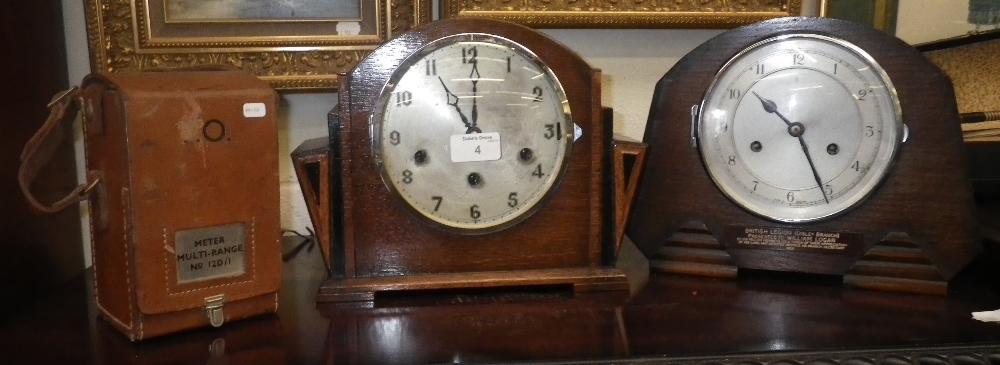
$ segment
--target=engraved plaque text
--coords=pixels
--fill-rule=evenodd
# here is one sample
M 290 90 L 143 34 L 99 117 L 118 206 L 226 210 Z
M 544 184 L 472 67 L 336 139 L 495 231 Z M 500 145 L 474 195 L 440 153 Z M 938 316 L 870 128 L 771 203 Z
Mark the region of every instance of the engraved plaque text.
M 225 225 L 185 230 L 175 232 L 175 247 L 178 283 L 183 283 L 225 277 L 237 276 L 245 273 L 245 230 L 243 222 Z
M 861 253 L 864 243 L 862 234 L 851 232 L 828 232 L 804 230 L 789 228 L 771 227 L 726 226 L 725 231 L 725 241 L 728 246 L 738 248 L 825 253 L 856 255 Z

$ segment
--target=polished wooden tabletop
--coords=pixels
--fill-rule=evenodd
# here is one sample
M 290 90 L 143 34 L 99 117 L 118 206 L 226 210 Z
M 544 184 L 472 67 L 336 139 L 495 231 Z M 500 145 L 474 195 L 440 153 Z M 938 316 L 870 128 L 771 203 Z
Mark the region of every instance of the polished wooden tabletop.
M 88 271 L 25 309 L 0 317 L 0 364 L 225 364 L 290 364 L 512 362 L 533 361 L 748 364 L 1000 364 L 1000 325 L 971 320 L 971 312 L 1000 309 L 1000 250 L 988 243 L 986 252 L 953 282 L 949 297 L 886 293 L 843 288 L 837 278 L 742 271 L 738 280 L 719 280 L 671 275 L 653 275 L 638 293 L 574 295 L 560 288 L 535 288 L 510 291 L 438 292 L 380 297 L 373 303 L 351 306 L 317 306 L 314 295 L 324 275 L 318 248 L 297 238 L 285 240 L 285 270 L 279 313 L 229 323 L 218 329 L 202 329 L 131 343 L 96 315 Z

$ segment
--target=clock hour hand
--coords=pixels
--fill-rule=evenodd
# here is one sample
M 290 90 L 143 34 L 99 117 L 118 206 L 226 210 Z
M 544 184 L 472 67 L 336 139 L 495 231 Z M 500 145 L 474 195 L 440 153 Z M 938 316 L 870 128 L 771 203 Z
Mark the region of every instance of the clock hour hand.
M 806 127 L 802 123 L 792 122 L 782 115 L 777 109 L 776 103 L 771 100 L 763 98 L 755 92 L 752 93 L 760 100 L 765 111 L 769 113 L 777 115 L 780 118 L 788 125 L 788 133 L 793 137 L 797 137 L 809 164 L 813 176 L 827 204 L 829 204 L 829 200 L 822 183 L 822 180 L 819 176 L 805 142 L 802 136 Z
M 784 121 L 787 125 L 791 126 L 793 123 L 783 116 L 777 109 L 776 103 L 771 100 L 763 98 L 755 92 L 752 93 L 760 100 L 765 111 L 769 113 L 775 114 Z
M 473 67 L 470 74 L 470 78 L 472 83 L 473 103 L 471 113 L 471 125 L 466 133 L 476 132 L 477 133 L 481 133 L 481 131 L 477 126 L 478 115 L 477 104 L 477 84 L 479 80 L 480 76 L 477 66 L 478 62 L 474 60 L 472 62 Z
M 440 76 L 438 76 L 439 80 L 441 83 L 446 93 L 447 104 L 454 107 L 458 113 L 463 123 L 467 129 L 467 134 L 471 133 L 474 131 L 478 131 L 478 128 L 477 128 L 471 124 L 458 105 L 459 98 L 447 88 L 446 84 Z

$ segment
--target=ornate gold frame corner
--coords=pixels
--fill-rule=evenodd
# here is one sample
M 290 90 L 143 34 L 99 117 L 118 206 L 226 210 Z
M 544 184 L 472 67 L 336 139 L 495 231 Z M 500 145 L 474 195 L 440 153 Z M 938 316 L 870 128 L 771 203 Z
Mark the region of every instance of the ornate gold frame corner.
M 746 1 L 724 0 L 696 1 L 658 0 L 441 0 L 440 18 L 469 17 L 486 17 L 511 21 L 534 28 L 731 28 L 772 18 L 801 15 L 802 0 L 754 0 Z
M 226 36 L 215 35 L 209 26 L 193 35 L 187 34 L 181 37 L 158 36 L 151 30 L 155 27 L 149 17 L 151 4 L 163 4 L 161 0 L 85 0 L 86 25 L 92 73 L 112 73 L 183 67 L 195 67 L 219 64 L 252 72 L 278 90 L 313 91 L 335 90 L 338 86 L 338 74 L 348 72 L 374 49 L 392 37 L 417 26 L 431 21 L 432 0 L 361 0 L 362 5 L 374 8 L 373 23 L 376 30 L 374 35 L 298 35 L 293 32 L 278 35 Z M 232 29 L 255 26 L 249 22 L 242 24 L 238 21 L 225 24 Z

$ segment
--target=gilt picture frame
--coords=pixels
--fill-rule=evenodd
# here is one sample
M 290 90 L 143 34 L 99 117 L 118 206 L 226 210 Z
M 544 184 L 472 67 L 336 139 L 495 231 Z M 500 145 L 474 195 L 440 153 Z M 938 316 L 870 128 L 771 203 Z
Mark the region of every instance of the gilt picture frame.
M 732 28 L 771 18 L 800 15 L 803 0 L 440 0 L 440 18 L 469 17 L 485 17 L 511 21 L 535 28 Z
M 92 73 L 110 73 L 175 68 L 195 68 L 219 65 L 249 71 L 279 90 L 332 90 L 338 87 L 337 74 L 349 71 L 372 50 L 399 33 L 431 21 L 432 0 L 302 0 L 277 2 L 266 0 L 85 0 L 86 25 Z

